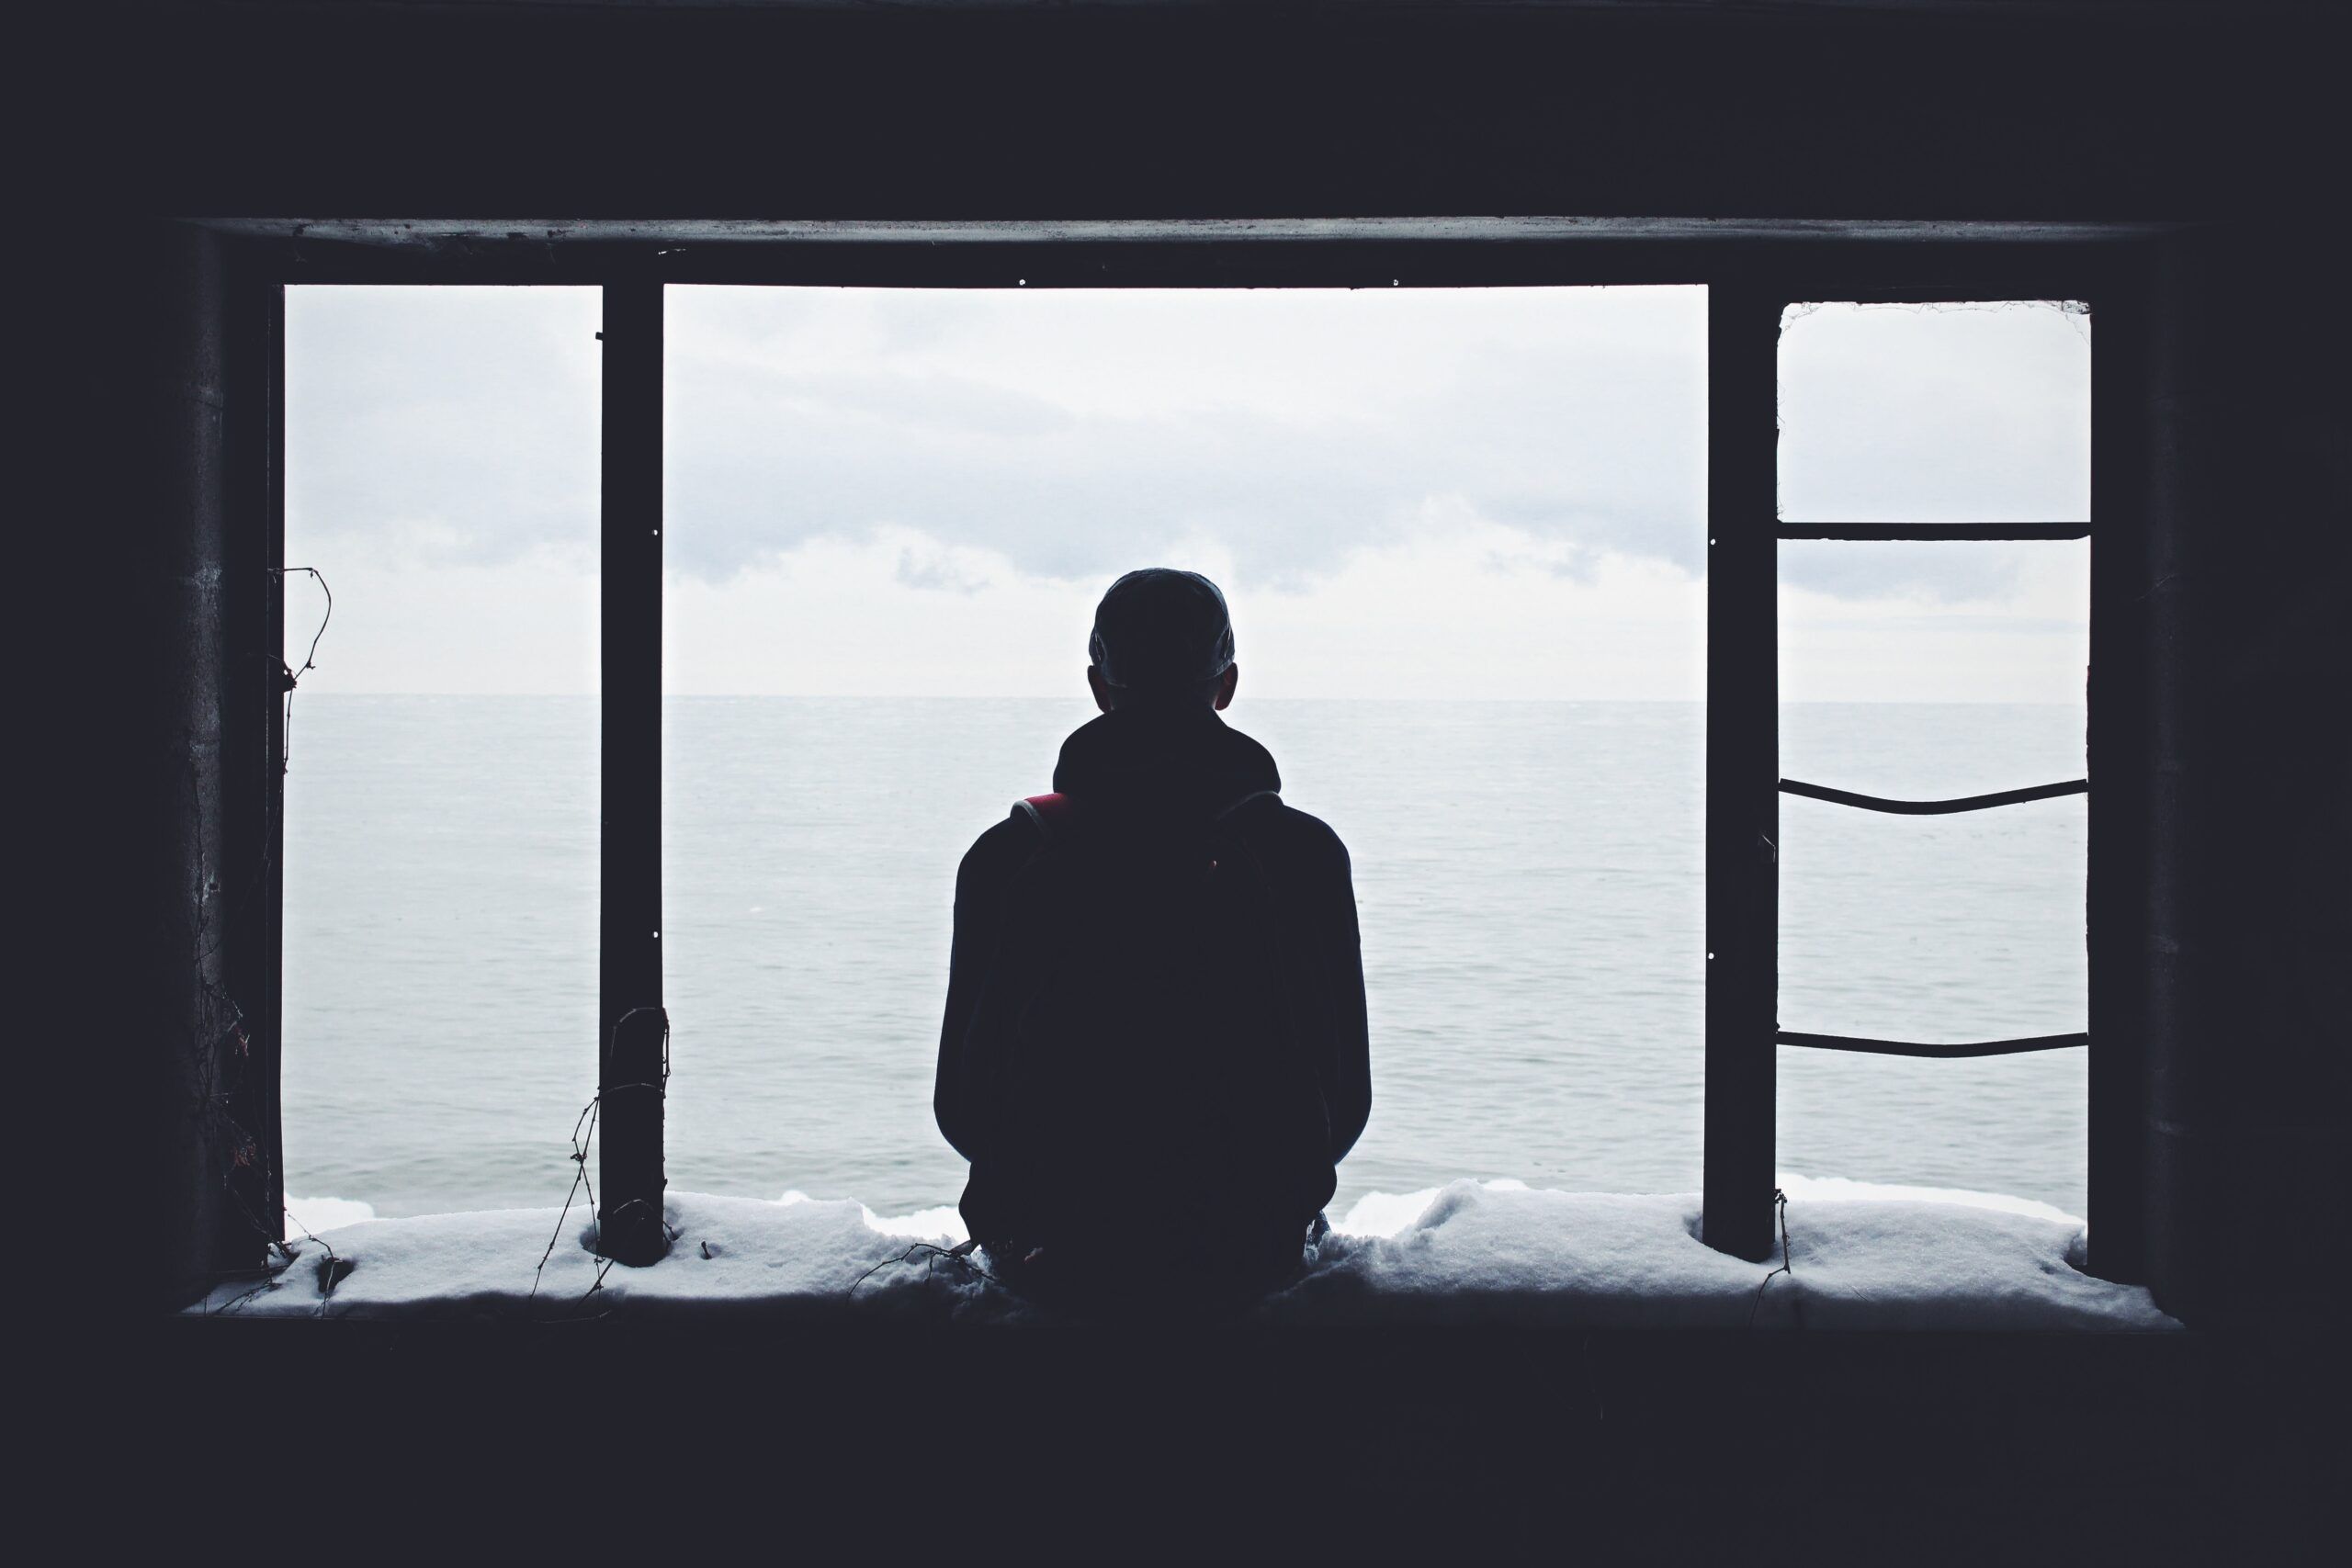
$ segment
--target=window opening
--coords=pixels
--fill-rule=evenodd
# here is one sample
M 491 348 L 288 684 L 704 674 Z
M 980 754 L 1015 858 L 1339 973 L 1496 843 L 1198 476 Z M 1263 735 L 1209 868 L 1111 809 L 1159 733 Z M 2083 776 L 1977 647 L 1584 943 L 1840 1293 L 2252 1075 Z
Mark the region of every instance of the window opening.
M 1725 859 L 1740 908 L 1738 1007 L 1724 1007 L 1712 1054 L 1737 1057 L 1744 1107 L 1711 1093 L 1710 1229 L 1728 1249 L 1757 1257 L 1773 1142 L 1773 1075 L 1747 1053 L 1770 1011 L 1783 1074 L 1812 1120 L 1831 1105 L 1875 1129 L 1886 1156 L 1959 1186 L 1929 1127 L 2002 1114 L 2040 1130 L 2034 1147 L 2082 1148 L 2086 1105 L 2082 1062 L 2002 1061 L 2087 1043 L 2082 915 L 2085 842 L 2081 773 L 2088 557 L 2090 525 L 2088 315 L 2083 307 L 1793 305 L 1750 295 L 1736 301 L 1744 401 L 1714 412 L 1760 424 L 1770 386 L 1777 451 L 1734 440 L 1736 491 L 1718 491 L 1715 536 L 1747 525 L 1746 571 L 1715 583 L 1711 613 L 1771 665 L 1780 697 L 1801 701 L 1736 739 L 1734 793 L 1710 824 L 1748 852 Z M 1917 614 L 1859 626 L 1821 614 L 1818 589 L 1871 575 L 1917 585 Z M 1873 713 L 1822 698 L 1859 670 L 1863 688 L 1923 682 L 1952 706 Z M 2059 612 L 2041 622 L 1969 613 L 1972 601 L 2013 598 L 2021 577 Z M 2062 760 L 2057 777 L 2021 781 L 2002 760 L 2028 751 Z M 1781 1028 L 1796 1010 L 1861 1020 L 1861 1026 Z M 2071 697 L 2071 702 L 2002 711 L 2000 697 Z M 2078 1157 L 2060 1195 L 2081 1204 L 2085 1180 Z M 1859 1076 L 1871 1070 L 1913 1092 L 1888 1097 Z M 1959 979 L 1952 949 L 1972 946 L 1968 979 Z M 1947 689 L 1962 671 L 1984 684 L 1976 694 Z M 1870 1020 L 1911 1021 L 1909 1029 L 1869 1029 Z M 1760 763 L 1780 761 L 1767 798 Z M 1937 644 L 1974 656 L 1937 660 Z
M 597 290 L 302 285 L 286 289 L 286 561 L 319 568 L 334 588 L 334 612 L 296 698 L 284 811 L 284 1157 L 291 1225 L 317 1230 L 372 1213 L 389 1216 L 550 1202 L 548 1153 L 581 1100 L 583 1043 L 594 1031 L 597 878 Z M 301 668 L 322 606 L 308 578 L 289 573 L 285 622 L 288 666 Z
M 887 1216 L 955 1202 L 965 1170 L 930 1120 L 956 862 L 978 832 L 1047 784 L 1061 739 L 1092 715 L 1080 673 L 1093 600 L 1120 570 L 1155 563 L 1198 567 L 1224 584 L 1237 618 L 1242 689 L 1226 719 L 1273 751 L 1288 802 L 1329 820 L 1351 849 L 1373 1010 L 1374 1111 L 1330 1211 L 1467 1175 L 1584 1190 L 1687 1190 L 1698 1176 L 1700 976 L 1689 948 L 1700 914 L 1704 294 L 1695 288 L 1366 289 L 913 290 L 670 288 L 667 962 L 675 1036 L 671 1179 L 692 1190 L 857 1198 Z
M 1777 340 L 1781 302 L 1747 289 L 1718 290 L 1720 304 L 1711 326 L 1711 526 L 1691 531 L 1693 539 L 1702 535 L 1716 578 L 1711 596 L 1710 688 L 1718 706 L 1728 690 L 1752 696 L 1762 675 L 1764 723 L 1746 721 L 1742 745 L 1726 748 L 1710 744 L 1708 864 L 1709 933 L 1706 957 L 1709 996 L 1708 1179 L 1710 1213 L 1716 1212 L 1718 1123 L 1716 987 L 1723 983 L 1739 990 L 1745 1007 L 1756 997 L 1760 971 L 1769 1021 L 1773 965 L 1768 942 L 1760 967 L 1758 961 L 1756 888 L 1771 886 L 1772 875 L 1721 878 L 1715 874 L 1719 850 L 1770 867 L 1779 857 L 1777 810 L 1782 782 L 1777 772 L 1758 775 L 1755 761 L 1777 762 L 1778 728 L 1770 683 L 1778 671 L 1777 652 L 1766 644 L 1762 659 L 1754 658 L 1757 628 L 1772 631 L 1777 620 L 1771 607 L 1774 551 L 1780 543 L 1802 540 L 1928 541 L 2081 538 L 2088 533 L 2086 520 L 2045 516 L 1970 519 L 1941 517 L 1904 524 L 1875 517 L 1797 519 L 1739 531 L 1742 515 L 1755 524 L 1773 515 L 1770 426 L 1758 423 L 1729 433 L 1723 416 L 1726 407 L 1750 412 L 1773 407 L 1774 355 L 1755 352 Z M 630 567 L 631 592 L 661 581 L 664 528 L 659 463 L 662 437 L 661 286 L 631 284 L 605 289 L 605 319 L 610 324 L 616 298 L 630 299 L 639 326 L 651 326 L 635 341 L 632 376 L 652 388 L 652 395 L 621 422 L 632 437 L 618 455 L 606 441 L 603 530 L 607 551 L 623 534 L 642 541 Z M 619 816 L 638 836 L 638 869 L 628 876 L 638 897 L 612 898 L 612 839 L 605 841 L 605 945 L 607 960 L 616 919 L 651 953 L 661 940 L 656 933 L 677 923 L 664 920 L 661 904 L 660 846 L 643 837 L 660 822 L 660 705 L 639 691 L 624 752 L 612 746 L 612 704 L 605 704 L 604 786 L 608 832 L 612 824 L 615 759 L 636 778 L 637 797 Z M 1973 791 L 1905 795 L 1859 787 L 1860 780 L 1790 780 L 1788 792 L 1831 809 L 1907 802 L 1909 816 L 1942 818 L 1993 806 L 2039 807 L 2083 787 L 2079 780 Z M 658 590 L 649 604 L 639 604 L 627 615 L 636 636 L 650 627 L 653 642 L 630 651 L 625 662 L 640 676 L 659 668 L 662 608 Z M 1741 1085 L 1738 1072 L 1725 1073 L 1724 1115 L 1758 1101 L 1753 1066 Z M 629 1002 L 620 1018 L 661 1010 L 659 956 L 644 969 L 652 999 Z M 1767 1049 L 1762 1078 L 1763 1141 L 1769 1190 L 1770 1142 L 1770 1052 Z M 900 553 L 897 575 L 941 583 L 933 569 L 939 564 Z M 658 1194 L 662 1179 L 659 1104 L 653 1110 L 650 1190 Z M 1728 812 L 1750 814 L 1754 831 L 1718 834 L 1718 800 Z M 1741 919 L 1719 933 L 1714 908 L 1719 892 L 1727 901 L 1746 901 Z M 302 501 L 298 490 L 291 507 L 298 518 L 288 556 L 320 556 L 300 530 Z M 2032 496 L 1988 511 L 2064 511 Z M 1875 1035 L 1843 1036 L 1845 1045 L 1867 1052 L 1891 1043 Z M 1753 592 L 1759 532 L 1766 589 L 1760 611 Z M 1894 510 L 1868 497 L 1870 505 L 1850 499 L 1826 507 L 1827 511 Z M 594 1028 L 602 1050 L 609 1050 L 617 1034 L 609 1018 Z M 1715 788 L 1718 760 L 1736 777 L 1736 787 L 1724 792 Z M 614 572 L 603 573 L 609 632 Z M 603 355 L 606 388 L 611 388 L 614 362 L 609 344 Z M 1409 1097 L 1414 1086 L 1391 1079 L 1387 1093 Z M 603 1075 L 606 1088 L 624 1087 L 609 1061 Z M 1729 663 L 1744 660 L 1747 667 L 1736 680 L 1723 679 Z M 1771 818 L 1753 817 L 1759 795 L 1769 800 Z M 1745 1138 L 1751 1157 L 1757 1143 L 1751 1114 Z M 615 989 L 607 969 L 605 1012 L 611 1013 Z M 2050 1036 L 2022 1035 L 2014 1038 L 2033 1044 L 2050 1043 Z M 668 1035 L 647 1027 L 646 1039 L 666 1043 Z M 1741 560 L 1740 570 L 1724 575 L 1724 567 L 1732 557 Z M 1720 715 L 1711 707 L 1706 721 L 1713 735 Z M 1767 909 L 1760 928 L 1770 934 L 1774 916 Z M 1774 743 L 1761 751 L 1754 743 L 1759 733 Z M 1798 1035 L 1803 1043 L 1821 1043 L 1824 1036 Z M 1741 351 L 1728 355 L 1721 352 L 1727 341 Z M 1034 290 L 1019 298 L 1035 299 L 1048 297 Z M 1557 562 L 1573 577 L 1575 561 Z M 1740 592 L 1725 592 L 1726 575 Z M 673 947 L 685 927 L 672 931 Z M 607 435 L 615 426 L 606 409 Z M 293 421 L 300 440 L 300 412 Z M 666 1057 L 653 1070 L 666 1070 Z M 548 1118 L 532 1118 L 542 1128 Z

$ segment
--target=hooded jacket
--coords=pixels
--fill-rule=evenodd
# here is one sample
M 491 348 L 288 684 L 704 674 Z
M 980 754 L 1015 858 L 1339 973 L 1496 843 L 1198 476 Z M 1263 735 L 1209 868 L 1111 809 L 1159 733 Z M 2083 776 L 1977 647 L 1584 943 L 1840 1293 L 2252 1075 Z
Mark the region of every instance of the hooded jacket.
M 1215 817 L 1261 868 L 1282 940 L 1274 945 L 1291 1040 L 1308 1066 L 1321 1107 L 1310 1137 L 1323 1145 L 1288 1151 L 1287 1172 L 1263 1195 L 1266 1221 L 1296 1240 L 1335 1190 L 1336 1168 L 1366 1125 L 1371 1101 L 1367 1026 L 1356 909 L 1347 851 L 1328 825 L 1279 801 L 1280 777 L 1269 752 L 1203 705 L 1123 707 L 1099 716 L 1067 738 L 1052 782 L 1079 818 L 1141 840 L 1198 831 Z M 935 1085 L 934 1110 L 943 1134 L 974 1165 L 961 1209 L 975 1235 L 989 1243 L 1035 1239 L 1037 1213 L 1053 1206 L 1007 1175 L 1023 1152 L 1008 1145 L 1020 1134 L 1003 1108 L 1003 1066 L 988 1040 L 982 998 L 1012 957 L 1008 951 L 1008 906 L 1016 883 L 1046 847 L 1039 823 L 1019 807 L 975 842 L 958 868 L 950 980 Z M 1137 1166 L 1122 1161 L 1101 1174 L 1110 1187 Z M 1096 1207 L 1116 1212 L 1117 1191 L 1086 1195 Z M 1165 1152 L 1135 1147 L 1132 1160 L 1144 1166 Z M 1107 1145 L 1118 1145 L 1123 1128 L 1103 1128 Z

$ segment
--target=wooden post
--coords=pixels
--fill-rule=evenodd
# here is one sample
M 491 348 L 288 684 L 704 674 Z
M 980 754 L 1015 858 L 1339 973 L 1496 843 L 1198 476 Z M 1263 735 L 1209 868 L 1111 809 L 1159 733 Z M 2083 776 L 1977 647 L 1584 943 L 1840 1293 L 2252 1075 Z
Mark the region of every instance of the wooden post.
M 1748 287 L 1715 285 L 1709 293 L 1709 501 L 1706 807 L 1706 936 L 1703 1240 L 1719 1250 L 1753 1260 L 1766 1258 L 1773 1241 L 1777 953 L 1777 355 L 1782 299 Z
M 667 1254 L 668 1235 L 663 1213 L 663 1111 L 667 1028 L 662 1008 L 661 949 L 661 723 L 662 617 L 663 291 L 659 281 L 628 281 L 603 288 L 601 909 L 599 963 L 599 1251 L 628 1265 L 650 1264 Z

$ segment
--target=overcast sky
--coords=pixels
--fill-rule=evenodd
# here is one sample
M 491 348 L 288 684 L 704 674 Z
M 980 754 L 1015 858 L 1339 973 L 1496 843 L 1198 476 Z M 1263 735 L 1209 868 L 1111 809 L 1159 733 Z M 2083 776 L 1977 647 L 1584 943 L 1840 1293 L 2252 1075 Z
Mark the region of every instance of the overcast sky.
M 672 288 L 668 292 L 667 682 L 673 693 L 1065 695 L 1080 680 L 1091 604 L 1119 571 L 1159 563 L 1206 570 L 1233 603 L 1245 692 L 1263 695 L 1697 698 L 1703 695 L 1705 298 L 1701 288 L 1299 291 L 949 291 Z M 594 289 L 296 288 L 288 299 L 288 560 L 322 569 L 336 590 L 336 615 L 306 692 L 588 692 L 595 689 L 598 298 Z M 1782 344 L 1782 513 L 1816 519 L 2071 519 L 2087 515 L 2089 322 L 2052 308 L 1929 311 L 1832 307 L 1792 318 Z M 2086 546 L 1783 546 L 1783 694 L 1792 699 L 2079 701 L 2086 649 Z M 288 616 L 299 655 L 313 605 L 297 581 Z

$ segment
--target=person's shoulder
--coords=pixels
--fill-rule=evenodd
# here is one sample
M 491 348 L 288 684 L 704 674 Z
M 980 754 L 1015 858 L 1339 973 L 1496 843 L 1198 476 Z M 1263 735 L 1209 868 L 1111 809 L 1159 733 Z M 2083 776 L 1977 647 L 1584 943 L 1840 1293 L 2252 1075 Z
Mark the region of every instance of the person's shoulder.
M 1038 837 L 1036 827 L 1018 812 L 1009 811 L 1008 815 L 979 834 L 966 852 L 959 868 L 959 875 L 966 877 L 996 874 L 1010 875 L 1038 847 Z
M 1348 850 L 1338 833 L 1325 820 L 1278 799 L 1273 809 L 1264 814 L 1268 833 L 1294 852 L 1315 861 L 1345 868 L 1349 863 Z

